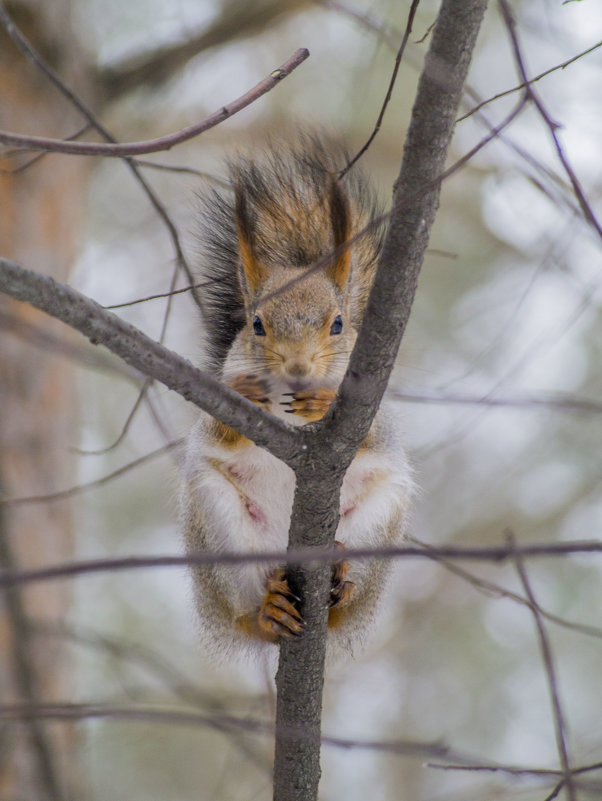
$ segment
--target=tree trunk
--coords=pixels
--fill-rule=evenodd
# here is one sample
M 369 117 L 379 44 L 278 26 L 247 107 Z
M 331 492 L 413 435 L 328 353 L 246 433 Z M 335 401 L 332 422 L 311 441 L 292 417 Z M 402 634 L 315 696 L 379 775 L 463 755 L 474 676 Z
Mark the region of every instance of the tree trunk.
M 67 336 L 64 326 L 31 308 L 4 297 L 0 299 L 0 497 L 8 498 L 46 493 L 65 486 L 71 477 L 72 465 L 67 449 L 77 441 L 71 364 L 26 341 L 33 330 Z M 75 255 L 76 233 L 80 231 L 87 167 L 86 160 L 48 156 L 21 171 L 12 171 L 32 158 L 32 154 L 8 156 L 0 161 L 0 253 L 64 281 Z M 58 647 L 38 644 L 31 630 L 31 620 L 55 620 L 64 617 L 69 600 L 69 585 L 61 584 L 12 589 L 0 596 L 0 694 L 4 702 L 34 703 L 71 697 L 70 674 Z M 0 731 L 0 796 L 4 799 L 63 799 L 71 796 L 70 781 L 61 773 L 60 760 L 73 743 L 68 734 L 34 720 L 26 724 L 6 724 Z M 0 105 L 3 127 L 19 131 L 65 137 L 83 124 L 38 68 L 20 54 L 5 30 L 0 27 Z M 35 566 L 69 558 L 72 552 L 72 529 L 68 505 L 64 503 L 0 505 L 0 565 L 5 566 Z M 70 83 L 83 88 L 77 44 L 69 26 L 70 0 L 32 0 L 11 5 L 6 9 L 40 54 Z

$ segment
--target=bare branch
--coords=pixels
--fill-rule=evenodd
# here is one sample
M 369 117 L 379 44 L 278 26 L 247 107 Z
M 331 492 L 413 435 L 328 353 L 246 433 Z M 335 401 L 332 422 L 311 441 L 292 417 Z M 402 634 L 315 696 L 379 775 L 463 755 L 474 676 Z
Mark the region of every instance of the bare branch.
M 108 445 L 98 449 L 92 450 L 78 449 L 79 455 L 103 455 L 118 447 L 125 438 L 128 432 L 137 412 L 142 405 L 152 384 L 152 379 L 146 378 L 140 388 L 136 399 L 125 420 L 117 437 Z M 169 450 L 180 442 L 168 443 L 162 450 Z M 136 465 L 132 464 L 128 465 L 127 469 L 138 466 L 139 462 Z M 86 485 L 80 485 L 78 489 L 80 490 Z
M 397 211 L 407 210 L 434 190 L 438 190 L 443 182 L 460 170 L 479 152 L 515 120 L 526 106 L 526 102 L 522 99 L 504 120 L 494 127 L 490 127 L 490 132 L 469 151 L 451 165 L 411 194 L 399 199 L 397 207 Z M 302 283 L 310 274 L 322 270 L 336 258 L 364 236 L 368 235 L 384 223 L 390 220 L 391 212 L 387 212 L 377 217 L 344 243 L 317 261 L 300 275 L 283 284 L 280 288 L 262 297 L 259 306 L 285 292 L 297 283 Z
M 552 801 L 557 798 L 562 789 L 564 785 L 564 779 L 562 779 L 555 787 L 551 793 L 545 797 L 544 801 Z
M 498 0 L 512 45 L 516 64 L 522 78 L 526 98 L 532 101 L 544 122 L 548 128 L 560 161 L 569 179 L 585 218 L 597 232 L 602 240 L 602 227 L 596 217 L 587 199 L 579 181 L 566 156 L 558 138 L 557 131 L 560 127 L 550 116 L 536 92 L 532 89 L 530 80 L 527 75 L 521 50 L 515 28 L 515 20 L 507 0 Z
M 72 704 L 68 703 L 50 704 L 0 704 L 0 720 L 29 720 L 34 719 L 64 721 L 73 721 L 93 719 L 125 720 L 138 722 L 211 728 L 223 732 L 246 732 L 272 736 L 275 728 L 271 722 L 221 713 L 210 715 L 185 710 L 143 706 L 129 707 L 91 703 Z M 366 740 L 328 736 L 322 736 L 321 741 L 324 745 L 345 750 L 357 749 L 424 758 L 441 758 L 446 757 L 460 761 L 469 761 L 471 757 L 454 751 L 443 742 L 425 742 L 405 740 Z M 301 740 L 310 738 L 310 732 L 301 728 L 296 733 Z
M 389 47 L 394 51 L 396 50 L 400 32 L 388 26 L 381 20 L 366 12 L 360 11 L 336 0 L 313 0 L 316 4 L 325 8 L 342 13 L 360 23 L 361 26 L 375 33 L 384 40 Z
M 343 177 L 361 157 L 368 149 L 378 133 L 381 127 L 387 107 L 390 101 L 403 56 L 409 37 L 411 33 L 414 19 L 420 0 L 412 0 L 407 22 L 403 37 L 399 48 L 397 52 L 393 70 L 383 103 L 373 130 L 368 139 L 355 156 L 351 159 L 343 170 L 339 174 L 339 179 Z
M 115 659 L 144 668 L 156 678 L 177 697 L 188 704 L 211 711 L 215 717 L 216 728 L 219 728 L 219 716 L 226 713 L 226 701 L 217 700 L 214 692 L 207 691 L 191 681 L 175 664 L 166 659 L 164 654 L 142 644 L 116 638 L 85 628 L 69 626 L 64 623 L 54 624 L 41 622 L 32 624 L 31 629 L 35 635 L 43 637 L 59 637 L 81 646 L 110 654 Z M 230 727 L 224 727 L 224 731 L 229 733 L 237 749 L 252 759 L 254 765 L 258 766 L 267 774 L 271 774 L 271 768 L 262 752 L 246 739 L 232 735 Z M 232 696 L 228 695 L 227 701 L 231 703 Z
M 454 393 L 412 392 L 404 392 L 390 391 L 387 396 L 403 402 L 450 405 L 470 405 L 531 410 L 538 410 L 543 409 L 555 411 L 563 411 L 597 415 L 602 413 L 602 403 L 584 398 L 575 397 L 570 395 L 559 395 L 531 396 L 512 398 L 466 395 Z
M 566 740 L 566 727 L 563 710 L 560 701 L 558 684 L 552 651 L 547 633 L 521 555 L 517 552 L 514 557 L 517 571 L 528 599 L 536 626 L 551 699 L 557 745 L 563 773 L 563 779 L 566 785 L 569 801 L 576 801 L 576 794 L 568 752 Z M 512 548 L 515 544 L 515 539 L 512 533 L 508 532 L 508 543 Z
M 465 114 L 458 118 L 457 122 L 463 121 L 479 111 L 485 106 L 501 98 L 508 96 L 524 89 L 536 83 L 542 79 L 557 71 L 562 70 L 593 52 L 602 46 L 602 41 L 600 41 L 569 59 L 546 70 L 534 77 L 517 85 L 512 88 L 499 93 L 479 102 L 478 104 Z
M 28 169 L 33 166 L 48 155 L 47 151 L 36 155 L 28 159 L 14 168 L 4 169 L 6 168 L 0 168 L 0 174 L 10 174 L 14 175 L 25 172 Z M 92 127 L 88 122 L 77 131 L 64 139 L 68 140 L 72 140 L 77 138 L 87 132 Z M 17 154 L 22 155 L 22 151 L 18 149 L 11 154 L 11 150 L 4 154 L 9 157 L 12 155 Z
M 75 142 L 43 137 L 20 135 L 0 130 L 0 143 L 23 149 L 48 151 L 64 154 L 111 157 L 128 157 L 169 150 L 175 146 L 191 139 L 216 126 L 248 106 L 272 89 L 309 57 L 308 49 L 300 48 L 290 58 L 254 87 L 243 95 L 220 109 L 205 120 L 168 135 L 150 140 L 126 144 Z
M 76 291 L 46 276 L 29 271 L 6 259 L 0 258 L 0 290 L 18 300 L 24 301 L 56 317 L 85 335 L 94 344 L 101 343 L 144 374 L 156 379 L 194 403 L 227 425 L 235 428 L 291 466 L 296 465 L 299 459 L 298 432 L 219 382 L 212 376 L 197 369 L 189 362 L 148 337 L 137 329 Z
M 524 606 L 531 606 L 530 600 L 499 585 L 475 575 L 448 560 L 440 558 L 436 562 L 448 571 L 469 583 L 476 589 L 489 597 L 499 599 L 504 598 L 509 599 Z M 559 626 L 596 638 L 602 638 L 602 629 L 594 626 L 590 626 L 567 620 L 545 610 L 538 606 L 539 612 L 543 617 Z M 407 539 L 430 550 L 430 546 L 413 537 Z
M 453 770 L 471 772 L 501 772 L 513 775 L 517 775 L 551 777 L 562 776 L 562 771 L 555 769 L 523 767 L 515 767 L 504 765 L 493 764 L 489 765 L 484 764 L 480 765 L 446 764 L 432 763 L 426 766 L 439 770 Z M 573 769 L 572 774 L 577 775 L 597 771 L 602 769 L 602 762 L 597 762 L 592 764 L 586 765 Z
M 113 310 L 128 307 L 158 299 L 162 299 L 180 294 L 187 293 L 194 289 L 203 287 L 208 285 L 207 281 L 196 283 L 194 285 L 172 290 L 165 293 L 159 293 L 129 301 L 116 304 L 102 305 L 102 308 L 108 310 Z
M 52 493 L 41 495 L 12 498 L 0 498 L 0 506 L 9 506 L 13 507 L 33 504 L 46 503 L 64 500 L 89 490 L 98 488 L 155 459 L 182 445 L 184 440 L 180 439 L 158 448 L 95 480 Z M 85 455 L 92 453 L 79 451 Z M 95 456 L 103 451 L 94 452 Z
M 0 587 L 16 584 L 57 580 L 90 573 L 157 568 L 220 564 L 281 563 L 290 562 L 296 564 L 333 563 L 333 546 L 299 546 L 286 551 L 224 552 L 216 553 L 212 552 L 167 556 L 143 556 L 87 560 L 28 570 L 0 572 Z M 432 547 L 427 550 L 416 546 L 406 546 L 378 548 L 347 548 L 344 555 L 351 561 L 370 559 L 417 558 L 438 561 L 442 559 L 502 563 L 513 557 L 517 553 L 524 558 L 562 557 L 581 554 L 602 554 L 602 541 L 577 541 L 573 542 L 541 543 L 512 547 L 507 545 L 475 547 L 450 546 Z
M 165 164 L 142 159 L 132 159 L 133 163 L 139 167 L 177 174 L 188 174 L 226 189 L 232 189 L 231 185 L 225 180 L 217 176 L 188 166 Z
M 64 97 L 80 112 L 90 126 L 99 132 L 107 142 L 116 143 L 116 140 L 87 105 L 75 92 L 70 89 L 56 72 L 36 50 L 14 23 L 0 0 L 0 21 L 3 25 L 19 50 L 37 69 L 41 71 L 60 93 Z M 194 279 L 181 245 L 179 234 L 164 205 L 142 174 L 138 166 L 130 159 L 124 159 L 128 168 L 143 190 L 158 215 L 167 229 L 175 251 L 177 267 L 182 269 L 187 276 L 189 284 L 194 284 Z M 203 312 L 200 296 L 193 288 L 192 296 L 198 308 Z M 170 310 L 169 304 L 165 316 L 166 321 Z

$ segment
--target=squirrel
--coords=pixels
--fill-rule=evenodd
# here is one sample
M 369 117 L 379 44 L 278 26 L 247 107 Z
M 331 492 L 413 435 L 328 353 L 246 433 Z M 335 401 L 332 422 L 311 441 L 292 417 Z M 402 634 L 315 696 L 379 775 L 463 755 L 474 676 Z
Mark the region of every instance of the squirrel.
M 347 162 L 344 150 L 319 135 L 305 133 L 294 143 L 274 147 L 256 157 L 240 156 L 228 162 L 232 190 L 211 188 L 202 196 L 202 270 L 206 343 L 204 366 L 234 390 L 290 424 L 301 425 L 324 417 L 343 377 L 363 315 L 381 247 L 380 210 L 367 178 L 354 170 L 339 181 L 336 174 Z M 187 552 L 286 550 L 294 489 L 294 473 L 288 466 L 232 429 L 202 412 L 188 437 L 180 500 L 182 526 Z M 344 547 L 377 547 L 397 542 L 403 537 L 414 487 L 411 468 L 405 455 L 397 412 L 385 400 L 343 481 L 336 539 L 341 558 L 334 568 L 329 613 L 328 652 L 350 649 L 370 627 L 389 570 L 384 559 L 350 563 L 344 559 Z M 193 567 L 194 593 L 201 624 L 216 649 L 230 655 L 240 648 L 303 635 L 303 624 L 296 599 L 289 590 L 283 565 L 252 564 Z M 338 254 L 321 270 L 308 269 L 334 252 Z M 353 239 L 365 227 L 369 233 Z

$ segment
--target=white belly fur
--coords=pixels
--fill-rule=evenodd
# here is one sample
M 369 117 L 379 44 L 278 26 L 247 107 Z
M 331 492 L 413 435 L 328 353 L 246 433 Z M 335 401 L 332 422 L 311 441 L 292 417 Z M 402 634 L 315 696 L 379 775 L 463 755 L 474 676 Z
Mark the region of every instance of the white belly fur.
M 232 450 L 209 444 L 202 433 L 202 421 L 190 440 L 187 463 L 188 488 L 196 495 L 199 508 L 203 509 L 204 530 L 201 534 L 201 548 L 211 551 L 227 551 L 254 552 L 267 550 L 286 551 L 295 480 L 293 471 L 266 451 L 256 446 Z M 395 462 L 386 454 L 371 451 L 357 455 L 344 479 L 341 495 L 341 515 L 336 538 L 348 547 L 384 545 L 386 524 L 407 505 L 411 493 L 412 483 L 409 467 L 402 451 L 397 451 Z M 241 614 L 258 605 L 265 591 L 265 578 L 271 567 L 251 564 L 234 568 L 237 599 L 232 599 Z

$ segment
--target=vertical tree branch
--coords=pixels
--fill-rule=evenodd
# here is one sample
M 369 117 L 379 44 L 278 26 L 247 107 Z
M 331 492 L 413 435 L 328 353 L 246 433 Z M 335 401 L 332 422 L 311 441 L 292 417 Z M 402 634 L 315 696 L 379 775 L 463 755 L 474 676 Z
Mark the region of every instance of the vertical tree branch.
M 536 626 L 550 694 L 555 730 L 557 746 L 563 774 L 563 782 L 559 785 L 566 784 L 567 794 L 569 801 L 576 801 L 577 797 L 570 764 L 566 739 L 566 725 L 560 699 L 555 665 L 549 640 L 543 621 L 541 612 L 530 584 L 521 554 L 515 553 L 514 557 L 516 568 L 531 609 Z M 514 548 L 516 543 L 513 534 L 509 532 L 507 536 L 509 544 Z
M 323 690 L 329 595 L 333 571 L 328 563 L 318 562 L 301 566 L 289 565 L 287 576 L 293 593 L 302 599 L 301 613 L 306 624 L 306 630 L 302 638 L 282 641 L 277 677 L 276 742 L 274 776 L 274 801 L 309 801 L 316 799 L 320 775 L 320 750 L 322 695 Z M 310 469 L 296 471 L 296 486 L 289 540 L 289 549 L 297 546 L 320 545 L 334 541 L 338 520 L 338 500 L 343 475 L 340 469 L 334 479 Z
M 316 433 L 310 425 L 303 431 L 305 464 L 296 470 L 297 483 L 288 548 L 333 543 L 338 518 L 339 491 L 345 470 L 368 430 L 385 389 L 410 312 L 419 273 L 439 201 L 439 182 L 410 205 L 404 201 L 442 175 L 467 72 L 479 29 L 487 4 L 486 0 L 443 0 L 419 85 L 399 178 L 395 186 L 390 223 L 365 317 L 338 399 Z M 320 726 L 330 572 L 325 565 L 292 569 L 289 577 L 295 593 L 301 594 L 306 633 L 300 641 L 282 641 L 277 681 L 278 690 L 274 782 L 274 801 L 314 801 L 317 797 L 320 768 Z

